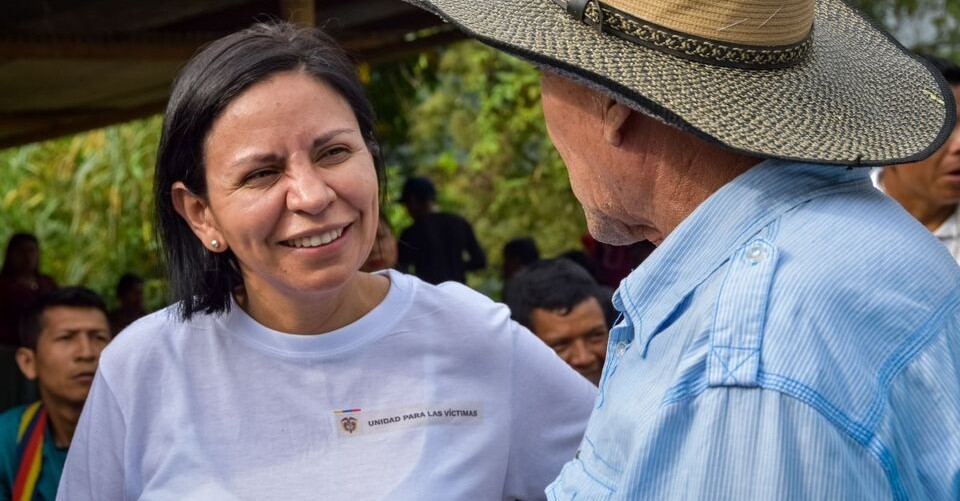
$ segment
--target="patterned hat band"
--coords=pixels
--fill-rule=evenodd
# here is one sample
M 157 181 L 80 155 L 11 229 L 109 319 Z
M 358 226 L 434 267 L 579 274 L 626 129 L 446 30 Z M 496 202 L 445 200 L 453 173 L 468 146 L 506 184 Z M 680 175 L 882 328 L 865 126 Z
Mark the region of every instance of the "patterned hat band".
M 597 29 L 601 32 L 614 35 L 629 42 L 693 61 L 714 65 L 744 69 L 774 69 L 790 67 L 804 61 L 812 45 L 812 28 L 801 41 L 788 45 L 766 46 L 745 45 L 707 39 L 678 32 L 651 22 L 640 19 L 596 0 L 552 0 L 575 19 Z

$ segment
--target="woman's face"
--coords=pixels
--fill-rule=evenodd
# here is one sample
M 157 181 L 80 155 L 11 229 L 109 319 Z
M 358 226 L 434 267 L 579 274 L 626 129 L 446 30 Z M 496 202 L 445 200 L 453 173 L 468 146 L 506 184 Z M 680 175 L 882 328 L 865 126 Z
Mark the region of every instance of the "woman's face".
M 208 191 L 201 217 L 205 220 L 210 232 L 197 232 L 209 250 L 232 250 L 240 264 L 248 297 L 268 297 L 278 292 L 287 296 L 337 290 L 354 277 L 373 245 L 378 223 L 378 184 L 372 156 L 366 145 L 353 112 L 347 101 L 329 85 L 299 71 L 282 72 L 252 86 L 229 104 L 210 130 L 205 145 L 205 173 Z M 212 249 L 211 239 L 220 241 L 220 249 Z

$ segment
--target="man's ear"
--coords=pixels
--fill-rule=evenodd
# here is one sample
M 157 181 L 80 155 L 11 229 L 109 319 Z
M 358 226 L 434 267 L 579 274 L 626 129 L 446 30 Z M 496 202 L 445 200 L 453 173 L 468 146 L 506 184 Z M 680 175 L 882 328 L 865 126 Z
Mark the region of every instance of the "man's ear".
M 176 211 L 188 224 L 193 232 L 201 241 L 202 245 L 211 252 L 221 252 L 227 250 L 227 243 L 216 227 L 210 213 L 208 203 L 201 197 L 195 194 L 178 180 L 172 187 L 171 192 L 172 201 Z M 212 242 L 217 242 L 216 247 Z
M 631 109 L 609 98 L 606 98 L 603 107 L 603 112 L 602 123 L 603 129 L 602 133 L 605 141 L 612 146 L 618 146 L 622 143 L 623 129 L 627 120 L 633 112 Z
M 36 380 L 37 376 L 35 350 L 25 347 L 21 347 L 17 349 L 15 356 L 16 361 L 21 371 L 28 380 Z

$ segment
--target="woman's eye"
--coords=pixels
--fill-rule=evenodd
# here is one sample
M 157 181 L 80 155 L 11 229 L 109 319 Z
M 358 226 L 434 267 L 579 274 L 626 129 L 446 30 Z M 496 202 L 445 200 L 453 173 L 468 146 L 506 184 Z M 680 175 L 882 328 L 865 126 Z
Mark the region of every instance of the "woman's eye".
M 346 146 L 338 145 L 322 151 L 318 156 L 318 161 L 335 161 L 344 159 L 348 155 L 352 153 L 352 149 Z
M 243 184 L 252 184 L 261 183 L 267 180 L 272 179 L 275 175 L 277 171 L 272 169 L 262 169 L 253 172 L 246 176 L 243 180 Z

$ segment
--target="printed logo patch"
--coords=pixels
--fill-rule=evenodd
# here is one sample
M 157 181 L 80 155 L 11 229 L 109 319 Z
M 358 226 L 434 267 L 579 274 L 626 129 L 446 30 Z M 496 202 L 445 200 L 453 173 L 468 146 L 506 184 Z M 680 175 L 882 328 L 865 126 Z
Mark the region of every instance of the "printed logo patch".
M 435 425 L 476 425 L 481 423 L 483 418 L 482 405 L 478 402 L 450 402 L 442 403 L 415 405 L 398 408 L 378 410 L 358 409 L 333 410 L 337 432 L 341 436 L 356 436 L 365 434 L 385 432 L 417 427 Z

